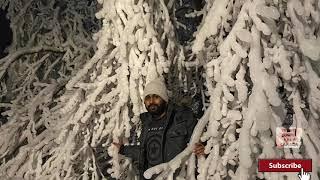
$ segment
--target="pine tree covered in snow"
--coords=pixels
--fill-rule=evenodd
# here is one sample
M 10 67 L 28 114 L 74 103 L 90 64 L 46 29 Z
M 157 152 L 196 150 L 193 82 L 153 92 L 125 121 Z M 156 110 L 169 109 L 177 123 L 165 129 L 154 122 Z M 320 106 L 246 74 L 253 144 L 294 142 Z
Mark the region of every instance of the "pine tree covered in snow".
M 116 148 L 110 142 L 123 141 L 128 144 L 133 131 L 139 136 L 140 130 L 139 114 L 144 111 L 142 96 L 145 84 L 159 76 L 163 76 L 167 81 L 172 98 L 177 101 L 185 94 L 191 96 L 200 95 L 205 112 L 197 124 L 188 147 L 171 161 L 154 167 L 145 172 L 145 177 L 149 177 L 153 174 L 170 178 L 177 168 L 183 167 L 179 176 L 183 179 L 283 179 L 296 179 L 296 173 L 262 173 L 257 171 L 257 158 L 311 158 L 313 163 L 312 179 L 318 179 L 320 140 L 319 128 L 320 96 L 319 62 L 320 58 L 320 1 L 314 0 L 206 0 L 202 10 L 188 13 L 187 17 L 203 17 L 194 38 L 183 46 L 178 43 L 175 27 L 183 25 L 174 18 L 175 1 L 133 0 L 109 0 L 94 2 L 82 0 L 29 1 L 25 0 L 14 1 L 2 0 L 0 4 L 3 8 L 7 7 L 14 38 L 7 57 L 0 60 L 1 100 L 0 106 L 8 122 L 0 127 L 0 178 L 18 177 L 26 179 L 98 179 L 105 170 L 114 177 L 122 179 L 133 179 L 132 166 L 129 160 L 119 155 Z M 302 143 L 300 149 L 280 149 L 275 146 L 275 129 L 282 126 L 303 128 Z M 96 149 L 103 147 L 110 157 L 110 168 L 100 169 Z M 192 146 L 199 141 L 206 142 L 205 152 L 208 156 L 197 158 L 192 152 Z

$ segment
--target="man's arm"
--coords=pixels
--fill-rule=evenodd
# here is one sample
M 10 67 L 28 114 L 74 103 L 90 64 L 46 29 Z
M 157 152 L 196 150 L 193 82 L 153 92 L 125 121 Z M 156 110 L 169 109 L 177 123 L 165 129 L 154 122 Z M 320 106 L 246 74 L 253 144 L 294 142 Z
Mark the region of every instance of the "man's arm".
M 119 154 L 121 154 L 127 157 L 132 159 L 134 163 L 139 162 L 140 159 L 139 158 L 142 148 L 140 145 L 124 145 L 121 143 L 117 143 L 113 142 L 113 143 L 119 150 Z M 142 122 L 142 132 L 138 140 L 138 141 L 140 144 L 143 143 L 143 134 L 144 130 L 143 125 L 145 123 L 143 123 L 145 119 L 146 113 L 142 113 L 141 115 L 140 113 L 140 119 Z
M 198 122 L 196 117 L 194 115 L 193 111 L 189 108 L 185 107 L 181 113 L 182 118 L 186 120 L 187 136 L 187 141 L 189 142 L 192 135 L 194 129 L 197 123 Z
M 132 158 L 133 161 L 138 161 L 140 150 L 140 145 L 125 145 L 118 143 L 113 142 L 113 143 L 119 150 L 119 154 L 121 154 L 129 158 Z
M 138 161 L 140 152 L 140 145 L 122 145 L 119 150 L 119 154 L 121 154 L 127 157 L 132 158 L 133 161 Z
M 191 137 L 193 133 L 193 131 L 198 121 L 196 117 L 194 115 L 192 110 L 187 108 L 182 112 L 183 119 L 184 117 L 187 121 L 186 125 L 187 127 L 187 141 L 189 142 Z M 204 150 L 205 149 L 204 145 L 200 142 L 196 143 L 194 148 L 193 151 L 196 155 L 205 155 Z

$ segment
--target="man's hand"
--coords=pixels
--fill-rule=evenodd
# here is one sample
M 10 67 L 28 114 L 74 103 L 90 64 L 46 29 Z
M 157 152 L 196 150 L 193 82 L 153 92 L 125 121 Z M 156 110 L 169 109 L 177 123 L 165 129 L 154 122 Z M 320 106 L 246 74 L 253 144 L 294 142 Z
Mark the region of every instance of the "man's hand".
M 302 180 L 310 180 L 311 178 L 310 174 L 303 171 L 303 168 L 301 168 L 301 171 L 298 175 L 299 179 Z
M 204 151 L 205 149 L 204 145 L 201 143 L 196 143 L 194 147 L 193 152 L 194 153 L 198 156 L 201 155 L 205 155 Z

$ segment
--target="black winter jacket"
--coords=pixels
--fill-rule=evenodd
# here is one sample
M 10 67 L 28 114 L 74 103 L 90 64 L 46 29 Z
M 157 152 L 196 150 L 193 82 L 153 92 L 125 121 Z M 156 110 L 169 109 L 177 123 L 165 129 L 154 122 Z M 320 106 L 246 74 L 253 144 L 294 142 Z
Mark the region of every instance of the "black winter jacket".
M 194 117 L 193 113 L 190 108 L 184 107 L 180 107 L 174 104 L 169 103 L 167 110 L 167 117 L 164 129 L 160 134 L 162 143 L 161 147 L 162 155 L 161 163 L 168 162 L 185 149 L 188 143 L 193 132 L 194 127 L 197 123 L 197 119 Z M 142 122 L 142 130 L 139 141 L 140 141 L 140 145 L 122 146 L 119 153 L 131 158 L 132 158 L 134 164 L 136 164 L 139 172 L 140 179 L 144 179 L 143 176 L 144 171 L 147 170 L 146 161 L 146 156 L 147 150 L 145 146 L 146 137 L 148 137 L 149 129 L 153 120 L 151 114 L 147 112 L 140 114 L 140 118 Z

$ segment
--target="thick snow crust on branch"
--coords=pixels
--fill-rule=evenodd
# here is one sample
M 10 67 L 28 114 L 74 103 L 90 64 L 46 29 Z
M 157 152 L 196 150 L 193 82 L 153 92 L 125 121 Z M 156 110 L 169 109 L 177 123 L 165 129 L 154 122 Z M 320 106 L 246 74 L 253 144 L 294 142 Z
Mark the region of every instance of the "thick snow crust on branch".
M 0 177 L 4 179 L 15 177 L 26 179 L 99 179 L 102 171 L 107 171 L 112 176 L 119 179 L 134 179 L 129 160 L 118 154 L 117 150 L 112 143 L 121 141 L 127 144 L 133 130 L 139 135 L 140 131 L 139 114 L 145 110 L 143 104 L 143 91 L 145 84 L 157 77 L 176 76 L 177 81 L 176 86 L 181 86 L 188 91 L 193 79 L 187 77 L 192 68 L 204 68 L 202 94 L 205 114 L 200 118 L 187 148 L 172 160 L 149 169 L 143 174 L 147 179 L 158 173 L 157 179 L 172 179 L 175 171 L 181 168 L 178 179 L 280 179 L 297 179 L 296 175 L 288 173 L 263 173 L 257 171 L 257 158 L 313 158 L 312 179 L 318 179 L 320 139 L 319 129 L 320 95 L 320 78 L 311 64 L 319 59 L 319 16 L 320 2 L 312 0 L 295 1 L 245 0 L 240 1 L 222 0 L 207 0 L 204 9 L 199 14 L 203 15 L 203 21 L 194 35 L 195 40 L 183 48 L 176 42 L 171 14 L 173 1 L 127 0 L 98 0 L 99 12 L 95 2 L 81 1 L 55 1 L 47 2 L 41 1 L 1 1 L 1 7 L 8 7 L 14 38 L 13 43 L 9 48 L 9 55 L 0 60 L 1 100 L 0 107 L 4 109 L 2 115 L 7 117 L 8 122 L 0 127 Z M 303 128 L 302 146 L 298 149 L 280 149 L 275 147 L 275 128 L 289 123 L 293 127 Z M 94 151 L 97 146 L 104 146 L 110 157 L 110 169 L 99 169 Z M 205 157 L 196 157 L 192 152 L 194 144 L 200 141 L 206 142 Z M 103 22 L 101 27 L 95 17 Z M 292 119 L 287 117 L 292 112 Z
M 0 60 L 0 73 L 1 87 L 0 102 L 1 118 L 5 117 L 8 121 L 5 125 L 0 124 L 0 179 L 19 177 L 25 179 L 50 179 L 66 176 L 77 178 L 74 172 L 76 168 L 72 169 L 75 160 L 80 153 L 78 141 L 73 139 L 77 134 L 71 133 L 70 122 L 66 121 L 72 114 L 83 98 L 83 91 L 79 90 L 72 92 L 65 90 L 65 84 L 92 55 L 95 48 L 91 34 L 99 28 L 99 24 L 94 18 L 96 3 L 84 1 L 48 1 L 31 1 L 1 1 L 0 6 L 9 10 L 7 15 L 11 22 L 11 28 L 13 32 L 13 41 L 8 49 L 9 55 Z M 71 152 L 77 155 L 68 157 Z M 59 146 L 66 143 L 68 146 Z
M 206 84 L 210 98 L 211 106 L 200 120 L 195 130 L 189 146 L 180 154 L 169 162 L 153 167 L 145 172 L 145 177 L 149 178 L 154 174 L 160 174 L 159 179 L 167 176 L 171 177 L 175 170 L 183 164 L 189 157 L 188 166 L 194 166 L 194 156 L 190 157 L 193 144 L 199 140 L 207 142 L 206 149 L 208 156 L 204 159 L 199 159 L 198 175 L 197 179 L 222 179 L 228 177 L 234 179 L 285 179 L 295 179 L 296 177 L 289 173 L 257 173 L 257 158 L 310 158 L 319 160 L 319 154 L 316 153 L 320 145 L 318 133 L 319 123 L 319 111 L 317 98 L 311 95 L 319 91 L 319 83 L 312 84 L 311 81 L 318 82 L 319 78 L 310 65 L 309 61 L 318 59 L 317 43 L 319 23 L 312 24 L 307 22 L 316 22 L 319 15 L 318 4 L 314 1 L 306 1 L 302 3 L 294 1 L 285 2 L 279 1 L 243 1 L 234 2 L 221 0 L 213 2 L 196 37 L 192 49 L 199 59 L 204 57 L 206 64 Z M 283 115 L 289 110 L 284 108 L 284 103 L 280 97 L 285 94 L 292 106 L 294 113 L 292 126 L 304 129 L 302 148 L 291 151 L 275 148 L 275 127 L 281 127 L 285 119 Z M 313 177 L 318 180 L 317 171 L 319 164 L 313 163 Z M 304 35 L 304 29 L 309 29 L 309 38 Z M 194 179 L 195 175 L 192 171 L 187 177 Z M 279 87 L 284 87 L 284 92 L 279 91 Z M 301 84 L 307 84 L 302 90 Z M 307 41 L 313 42 L 312 47 Z M 298 8 L 299 6 L 300 12 L 296 12 Z M 302 18 L 305 22 L 298 20 Z
M 94 15 L 102 21 L 102 27 L 93 37 L 97 45 L 95 53 L 91 58 L 77 53 L 74 39 L 81 40 L 81 36 L 75 34 L 71 31 L 66 41 L 54 45 L 62 48 L 64 55 L 56 60 L 64 62 L 66 58 L 82 58 L 78 65 L 82 67 L 72 69 L 71 74 L 59 73 L 65 80 L 56 82 L 56 86 L 62 85 L 62 92 L 54 98 L 48 92 L 38 93 L 47 96 L 43 111 L 34 104 L 32 106 L 32 112 L 27 114 L 32 116 L 18 125 L 19 121 L 10 119 L 18 112 L 11 103 L 5 103 L 4 106 L 10 109 L 3 114 L 9 115 L 9 122 L 3 126 L 3 135 L 20 138 L 18 132 L 24 132 L 27 136 L 11 143 L 4 141 L 3 150 L 4 154 L 2 157 L 4 161 L 0 166 L 3 177 L 22 177 L 26 179 L 76 179 L 80 178 L 87 179 L 97 179 L 101 176 L 94 152 L 95 147 L 101 145 L 107 149 L 109 154 L 112 158 L 110 162 L 113 166 L 109 169 L 101 169 L 107 171 L 114 177 L 120 178 L 123 169 L 128 166 L 128 161 L 122 162 L 115 148 L 109 142 L 122 140 L 126 142 L 130 135 L 130 131 L 133 126 L 138 130 L 140 113 L 143 111 L 142 100 L 144 86 L 149 81 L 168 72 L 170 63 L 167 57 L 175 54 L 174 32 L 166 5 L 162 2 L 148 3 L 141 1 L 136 4 L 132 1 L 106 1 L 99 2 L 102 8 Z M 39 111 L 36 117 L 46 126 L 42 133 L 36 130 L 33 124 L 33 111 Z M 82 45 L 79 53 L 90 52 L 90 47 Z M 14 158 L 7 159 L 6 154 L 11 155 L 18 147 L 19 151 Z M 81 19 L 77 13 L 77 9 L 69 8 L 70 12 L 76 15 L 72 18 Z M 49 3 L 45 8 L 54 10 L 55 3 Z M 87 29 L 76 27 L 76 31 L 89 33 Z M 30 132 L 23 129 L 30 122 Z M 38 82 L 40 87 L 52 85 Z M 66 22 L 74 27 L 78 22 Z M 82 38 L 87 44 L 91 44 L 90 40 Z M 58 89 L 51 86 L 45 91 Z M 70 41 L 72 49 L 67 48 Z M 38 61 L 44 61 L 49 55 Z M 81 1 L 76 7 L 83 5 Z M 154 16 L 160 13 L 164 16 Z M 41 103 L 38 98 L 35 102 Z M 87 16 L 92 17 L 89 12 Z M 80 10 L 85 12 L 89 10 Z

